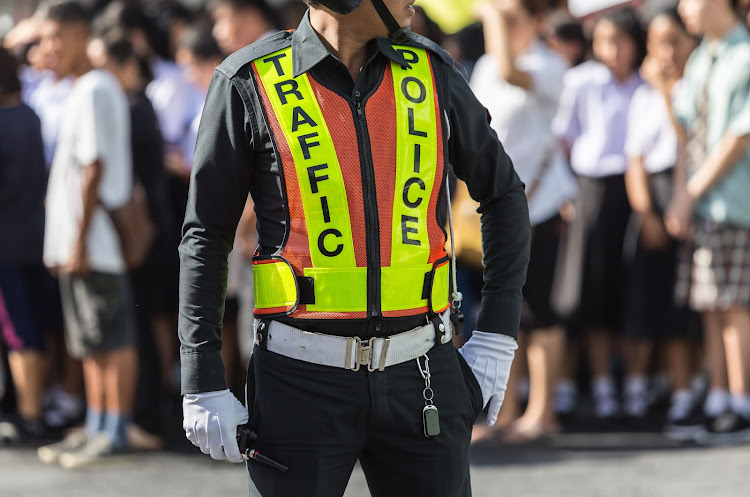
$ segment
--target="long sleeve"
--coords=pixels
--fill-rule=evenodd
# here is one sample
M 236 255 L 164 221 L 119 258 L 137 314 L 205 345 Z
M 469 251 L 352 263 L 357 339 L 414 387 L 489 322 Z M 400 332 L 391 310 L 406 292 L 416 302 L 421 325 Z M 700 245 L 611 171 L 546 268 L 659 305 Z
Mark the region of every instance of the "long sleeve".
M 484 271 L 484 286 L 482 292 L 482 301 L 477 324 L 477 330 L 505 334 L 516 338 L 519 328 L 522 300 L 522 288 L 525 283 L 530 247 L 530 228 L 528 207 L 523 184 L 518 177 L 509 158 L 490 125 L 487 112 L 474 96 L 465 80 L 456 70 L 450 72 L 450 132 L 449 145 L 450 160 L 457 177 L 465 181 L 471 197 L 480 204 L 478 211 L 481 215 Z
M 227 255 L 232 248 L 235 231 L 249 192 L 253 164 L 252 147 L 252 132 L 246 118 L 250 114 L 239 92 L 224 74 L 218 71 L 214 75 L 208 93 L 199 130 L 180 247 L 179 330 L 182 371 L 182 394 L 221 390 L 225 388 L 224 367 L 221 356 L 221 333 L 227 277 Z

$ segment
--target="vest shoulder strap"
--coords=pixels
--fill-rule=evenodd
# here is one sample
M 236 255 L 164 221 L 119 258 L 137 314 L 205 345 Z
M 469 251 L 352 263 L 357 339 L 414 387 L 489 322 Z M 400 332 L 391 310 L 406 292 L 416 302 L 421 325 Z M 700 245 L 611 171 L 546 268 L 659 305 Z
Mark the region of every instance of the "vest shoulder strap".
M 260 58 L 278 51 L 284 48 L 291 46 L 291 33 L 287 31 L 281 31 L 250 45 L 236 52 L 225 59 L 216 69 L 230 78 L 234 76 L 245 66 Z
M 451 66 L 453 65 L 453 60 L 449 53 L 446 51 L 436 43 L 429 39 L 418 34 L 412 33 L 409 40 L 403 45 L 419 48 L 423 48 L 436 55 L 442 62 Z

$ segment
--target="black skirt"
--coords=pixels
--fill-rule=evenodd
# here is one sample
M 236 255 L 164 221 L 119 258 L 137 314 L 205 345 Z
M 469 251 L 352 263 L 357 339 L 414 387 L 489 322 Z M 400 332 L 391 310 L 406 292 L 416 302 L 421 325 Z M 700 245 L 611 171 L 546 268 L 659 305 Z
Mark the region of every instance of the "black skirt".
M 551 304 L 552 284 L 555 274 L 558 258 L 560 234 L 563 227 L 563 222 L 559 214 L 554 217 L 534 227 L 530 251 L 530 259 L 527 272 L 527 277 L 523 292 L 524 301 L 521 318 L 521 328 L 527 330 L 543 329 L 562 324 L 562 319 L 553 309 Z
M 570 330 L 586 330 L 594 328 L 604 328 L 616 331 L 620 330 L 624 289 L 623 244 L 626 230 L 631 211 L 625 188 L 624 175 L 615 175 L 601 178 L 578 177 L 578 195 L 575 203 L 576 215 L 561 243 L 560 263 L 557 268 L 552 291 L 552 309 L 565 319 Z
M 665 251 L 653 251 L 643 248 L 640 237 L 640 223 L 638 215 L 632 215 L 626 235 L 624 257 L 627 276 L 626 285 L 627 290 L 624 302 L 623 333 L 627 337 L 639 339 L 699 338 L 701 331 L 699 316 L 686 307 L 675 304 L 675 288 L 677 277 L 679 242 L 673 241 Z M 672 186 L 672 170 L 650 174 L 648 180 L 651 199 L 655 211 L 662 216 L 671 200 Z

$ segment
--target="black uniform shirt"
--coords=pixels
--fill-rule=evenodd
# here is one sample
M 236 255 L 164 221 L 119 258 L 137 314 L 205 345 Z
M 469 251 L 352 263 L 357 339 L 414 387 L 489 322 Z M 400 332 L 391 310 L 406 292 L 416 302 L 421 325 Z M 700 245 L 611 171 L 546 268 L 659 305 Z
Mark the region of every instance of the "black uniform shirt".
M 220 349 L 227 271 L 227 253 L 231 250 L 236 228 L 249 192 L 254 200 L 259 229 L 259 253 L 274 254 L 283 242 L 286 224 L 279 168 L 252 73 L 251 61 L 291 45 L 294 76 L 306 73 L 353 104 L 362 103 L 379 87 L 390 60 L 409 66 L 386 38 L 370 41 L 367 58 L 355 83 L 345 65 L 330 53 L 310 25 L 308 13 L 294 33 L 282 32 L 234 53 L 216 69 L 207 96 L 198 136 L 180 252 L 181 263 L 179 332 L 181 341 L 182 392 L 189 393 L 226 389 Z M 453 68 L 451 59 L 441 48 L 424 38 L 415 35 L 408 44 L 430 50 L 439 103 L 444 113 L 443 133 L 454 174 L 466 182 L 471 196 L 480 203 L 485 270 L 482 304 L 477 325 L 478 330 L 517 336 L 529 248 L 529 218 L 523 186 L 489 123 L 487 112 L 474 96 L 464 78 Z M 423 316 L 415 318 L 371 318 L 354 321 L 294 321 L 296 327 L 344 336 L 388 336 L 426 323 Z M 445 191 L 439 196 L 441 225 L 445 226 Z

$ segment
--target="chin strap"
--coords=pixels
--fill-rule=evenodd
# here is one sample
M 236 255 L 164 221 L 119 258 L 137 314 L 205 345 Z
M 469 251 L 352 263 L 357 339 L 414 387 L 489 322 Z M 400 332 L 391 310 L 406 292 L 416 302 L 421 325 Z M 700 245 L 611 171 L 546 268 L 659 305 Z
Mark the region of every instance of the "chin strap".
M 401 44 L 407 42 L 410 38 L 411 29 L 409 26 L 405 27 L 401 27 L 395 19 L 383 1 L 384 0 L 372 0 L 372 3 L 379 15 L 389 31 L 389 38 L 397 44 Z

